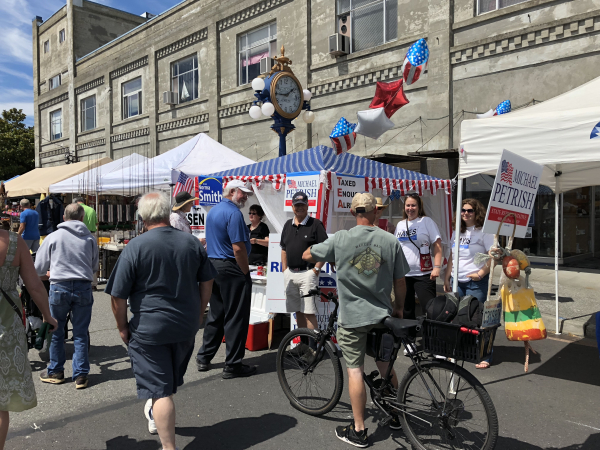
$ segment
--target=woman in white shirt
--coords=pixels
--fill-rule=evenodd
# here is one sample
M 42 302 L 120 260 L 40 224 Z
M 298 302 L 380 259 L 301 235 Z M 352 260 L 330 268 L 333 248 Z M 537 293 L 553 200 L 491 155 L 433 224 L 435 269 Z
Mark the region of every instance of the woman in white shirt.
M 397 224 L 395 235 L 401 245 L 411 271 L 406 276 L 406 295 L 403 318 L 408 319 L 415 319 L 415 293 L 423 308 L 430 299 L 436 297 L 436 278 L 439 277 L 442 261 L 442 252 L 441 237 L 438 227 L 434 221 L 425 215 L 421 198 L 416 194 L 408 194 L 404 202 L 404 219 Z
M 474 259 L 477 253 L 487 254 L 494 241 L 494 235 L 481 232 L 485 219 L 486 211 L 481 202 L 475 199 L 464 199 L 462 203 L 461 216 L 461 225 L 459 242 L 458 292 L 460 296 L 471 295 L 475 297 L 482 303 L 486 302 L 490 268 L 488 263 L 475 264 Z M 452 276 L 453 258 L 451 254 L 445 273 L 444 286 L 445 292 L 451 292 L 453 281 Z M 489 361 L 483 361 L 475 367 L 482 369 L 490 367 Z M 452 236 L 452 252 L 455 248 L 455 231 Z

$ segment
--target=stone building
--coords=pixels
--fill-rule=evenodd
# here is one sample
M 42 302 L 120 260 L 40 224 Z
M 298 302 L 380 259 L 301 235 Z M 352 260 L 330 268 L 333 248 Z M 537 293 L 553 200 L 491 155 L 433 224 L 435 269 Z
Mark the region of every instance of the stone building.
M 150 157 L 168 151 L 201 131 L 251 159 L 262 160 L 277 157 L 278 136 L 269 129 L 271 119 L 254 120 L 247 114 L 254 96 L 249 83 L 260 71 L 260 58 L 276 56 L 282 44 L 302 85 L 313 93 L 311 104 L 317 120 L 308 126 L 299 117 L 286 145 L 289 152 L 329 143 L 328 136 L 340 116 L 355 123 L 357 111 L 367 109 L 375 90 L 375 82 L 397 80 L 407 48 L 419 38 L 427 39 L 430 50 L 428 70 L 418 82 L 404 89 L 410 103 L 392 116 L 396 126 L 376 141 L 360 135 L 352 153 L 396 161 L 415 160 L 418 167 L 442 178 L 452 176 L 452 164 L 435 164 L 441 160 L 417 160 L 414 155 L 444 156 L 457 150 L 460 140 L 460 122 L 510 99 L 514 107 L 546 100 L 600 76 L 600 0 L 220 0 L 187 0 L 160 14 L 133 15 L 84 0 L 67 0 L 67 5 L 45 21 L 36 16 L 33 23 L 34 89 L 37 167 L 64 164 L 66 151 L 82 159 L 108 156 L 115 159 L 134 152 Z M 350 54 L 330 56 L 329 37 L 341 32 L 342 20 L 350 37 Z M 173 92 L 171 103 L 164 103 L 163 92 Z M 593 202 L 594 188 L 588 198 Z

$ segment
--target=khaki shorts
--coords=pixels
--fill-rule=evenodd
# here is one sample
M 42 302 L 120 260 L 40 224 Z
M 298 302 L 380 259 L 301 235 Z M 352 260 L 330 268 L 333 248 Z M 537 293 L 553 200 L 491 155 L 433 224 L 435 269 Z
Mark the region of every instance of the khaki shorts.
M 295 312 L 299 312 L 307 314 L 317 314 L 316 303 L 319 299 L 315 297 L 310 297 L 302 298 L 302 296 L 307 294 L 310 290 L 316 288 L 318 284 L 318 276 L 310 269 L 300 272 L 292 272 L 289 268 L 284 271 L 284 285 L 286 300 L 286 310 L 291 313 Z
M 370 331 L 376 328 L 386 328 L 382 323 L 353 328 L 346 328 L 338 327 L 336 334 L 337 342 L 341 349 L 347 368 L 358 368 L 364 365 L 364 361 L 367 348 L 367 338 Z

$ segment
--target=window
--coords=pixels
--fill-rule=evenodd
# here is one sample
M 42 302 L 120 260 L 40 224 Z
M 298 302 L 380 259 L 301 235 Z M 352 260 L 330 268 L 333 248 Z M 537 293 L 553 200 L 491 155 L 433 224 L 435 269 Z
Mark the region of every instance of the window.
M 478 9 L 476 14 L 481 14 L 493 11 L 527 1 L 528 0 L 478 0 L 477 3 Z
M 50 113 L 50 140 L 54 140 L 62 138 L 62 110 L 60 109 Z
M 172 64 L 172 83 L 171 90 L 177 93 L 179 101 L 179 103 L 182 103 L 193 100 L 198 98 L 198 60 L 196 55 L 179 61 Z
M 141 77 L 122 84 L 123 94 L 123 119 L 136 116 L 142 114 L 142 106 L 141 102 L 142 98 L 142 93 L 141 91 L 142 87 Z
M 345 19 L 349 19 L 350 33 L 350 51 L 355 52 L 378 46 L 397 39 L 398 35 L 397 25 L 398 19 L 398 0 L 337 0 L 338 16 L 338 24 Z
M 59 32 L 59 43 L 63 43 L 65 40 L 65 29 L 61 29 Z
M 278 54 L 277 49 L 277 32 L 276 23 L 272 23 L 263 27 L 242 35 L 238 38 L 239 56 L 239 85 L 243 85 L 249 83 L 260 74 L 260 59 L 267 57 L 272 58 Z
M 43 49 L 44 53 L 48 53 L 50 50 L 50 41 L 48 40 L 43 43 Z
M 96 128 L 96 100 L 95 95 L 81 100 L 81 130 L 82 132 L 90 130 Z
M 61 76 L 60 74 L 53 77 L 49 80 L 49 90 L 55 89 L 61 85 Z

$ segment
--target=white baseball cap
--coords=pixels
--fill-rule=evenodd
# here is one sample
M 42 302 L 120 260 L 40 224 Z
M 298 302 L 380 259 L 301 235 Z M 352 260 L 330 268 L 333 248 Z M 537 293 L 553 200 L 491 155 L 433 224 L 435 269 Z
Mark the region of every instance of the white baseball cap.
M 253 193 L 252 189 L 249 188 L 246 184 L 246 183 L 238 179 L 236 179 L 227 183 L 226 187 L 228 188 L 226 189 L 233 188 L 238 188 L 244 192 L 249 193 Z

